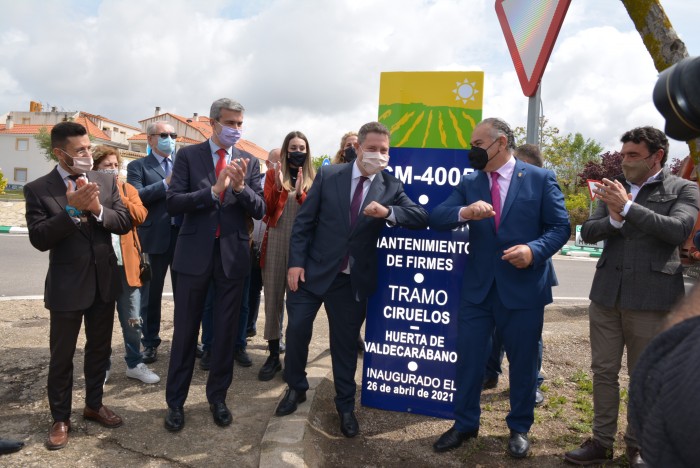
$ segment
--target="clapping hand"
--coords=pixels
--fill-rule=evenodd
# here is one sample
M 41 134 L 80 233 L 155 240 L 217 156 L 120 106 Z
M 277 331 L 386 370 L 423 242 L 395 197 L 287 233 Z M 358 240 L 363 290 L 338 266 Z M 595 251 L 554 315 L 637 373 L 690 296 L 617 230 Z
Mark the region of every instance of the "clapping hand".
M 75 189 L 72 183 L 69 183 L 67 188 L 66 195 L 68 204 L 81 211 L 89 211 L 99 216 L 101 205 L 99 201 L 99 187 L 96 183 L 88 182 L 86 178 L 82 177 L 75 182 Z

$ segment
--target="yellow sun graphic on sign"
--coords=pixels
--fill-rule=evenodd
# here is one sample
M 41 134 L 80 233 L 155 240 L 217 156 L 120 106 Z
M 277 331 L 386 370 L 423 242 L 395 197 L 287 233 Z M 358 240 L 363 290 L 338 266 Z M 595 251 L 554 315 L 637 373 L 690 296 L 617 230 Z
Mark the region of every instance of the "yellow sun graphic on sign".
M 464 105 L 469 101 L 475 101 L 475 94 L 478 93 L 478 89 L 476 89 L 477 84 L 467 78 L 462 82 L 457 82 L 456 87 L 452 92 L 456 95 L 454 100 L 461 100 Z

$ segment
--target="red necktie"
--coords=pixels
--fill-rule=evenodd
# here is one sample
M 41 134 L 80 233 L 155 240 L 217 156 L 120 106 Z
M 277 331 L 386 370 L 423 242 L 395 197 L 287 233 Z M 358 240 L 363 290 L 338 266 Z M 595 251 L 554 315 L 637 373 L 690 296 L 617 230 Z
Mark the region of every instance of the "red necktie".
M 362 200 L 363 188 L 364 182 L 369 179 L 364 176 L 360 176 L 358 183 L 354 192 L 350 207 L 350 228 L 352 229 L 356 223 L 361 205 Z M 347 253 L 343 260 L 341 266 L 340 271 L 344 271 L 347 267 L 349 262 L 349 253 Z
M 500 187 L 498 182 L 499 174 L 496 172 L 491 172 L 492 183 L 491 190 L 491 194 L 493 209 L 495 211 L 495 215 L 494 219 L 496 230 L 497 232 L 500 223 L 501 211 L 501 204 Z
M 220 159 L 217 162 L 215 170 L 216 177 L 217 181 L 221 171 L 226 167 L 226 160 L 227 152 L 223 149 L 218 149 L 216 152 Z M 217 238 L 219 238 L 221 230 L 220 225 L 217 225 L 215 236 Z M 219 195 L 221 203 L 223 203 L 225 195 L 225 188 Z

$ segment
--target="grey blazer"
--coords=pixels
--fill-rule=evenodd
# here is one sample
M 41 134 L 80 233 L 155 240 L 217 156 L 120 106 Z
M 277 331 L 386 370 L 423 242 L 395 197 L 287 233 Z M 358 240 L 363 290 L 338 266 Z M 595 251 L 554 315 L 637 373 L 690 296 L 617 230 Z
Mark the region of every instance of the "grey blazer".
M 698 187 L 694 183 L 672 175 L 664 170 L 655 181 L 644 185 L 640 190 L 626 217 L 622 229 L 617 229 L 611 225 L 607 206 L 600 202 L 593 215 L 582 225 L 582 239 L 589 244 L 605 240 L 605 246 L 598 262 L 589 299 L 607 307 L 614 307 L 619 295 L 619 305 L 622 309 L 667 311 L 685 294 L 679 251 L 679 247 L 690 235 L 698 215 L 699 199 Z M 630 185 L 621 180 L 629 192 Z

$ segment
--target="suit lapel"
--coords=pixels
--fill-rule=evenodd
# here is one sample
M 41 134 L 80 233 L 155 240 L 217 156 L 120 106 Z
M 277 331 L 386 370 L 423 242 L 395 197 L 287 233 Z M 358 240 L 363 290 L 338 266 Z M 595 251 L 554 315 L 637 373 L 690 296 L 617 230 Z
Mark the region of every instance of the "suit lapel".
M 202 163 L 202 167 L 206 174 L 212 186 L 216 184 L 216 179 L 215 168 L 211 151 L 209 140 L 201 143 L 200 163 Z M 236 153 L 232 153 L 232 155 Z
M 491 201 L 491 194 L 488 180 L 489 176 L 484 171 L 479 171 L 476 181 L 477 181 L 477 185 L 479 194 L 478 200 L 488 201 L 487 200 Z M 490 218 L 489 222 L 495 233 L 495 222 L 494 218 Z
M 510 183 L 508 192 L 506 198 L 501 215 L 501 224 L 506 217 L 517 196 L 524 179 L 527 175 L 525 164 L 517 160 L 516 162 Z
M 166 178 L 164 170 L 162 165 L 158 161 L 156 157 L 152 153 L 147 156 L 145 160 L 145 164 L 158 174 L 164 179 Z
M 61 176 L 55 167 L 48 179 L 47 177 L 47 183 L 46 187 L 47 191 L 55 200 L 62 210 L 66 208 L 67 202 L 66 192 L 67 188 L 65 183 Z
M 336 187 L 338 192 L 339 208 L 341 213 L 347 213 L 347 216 L 343 217 L 345 224 L 345 229 L 346 231 L 350 229 L 350 207 L 351 193 L 350 195 L 351 188 L 352 170 L 353 164 L 348 164 L 343 169 L 336 174 Z

